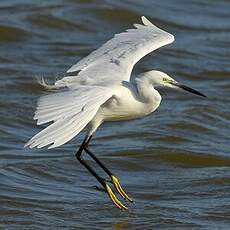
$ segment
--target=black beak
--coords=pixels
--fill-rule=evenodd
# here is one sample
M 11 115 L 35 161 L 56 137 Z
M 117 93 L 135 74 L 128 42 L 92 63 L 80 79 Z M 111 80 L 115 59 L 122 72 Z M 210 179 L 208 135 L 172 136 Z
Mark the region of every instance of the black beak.
M 191 88 L 179 83 L 175 82 L 176 83 L 171 83 L 174 85 L 184 90 L 197 95 L 204 97 L 207 97 L 205 95 L 196 90 Z

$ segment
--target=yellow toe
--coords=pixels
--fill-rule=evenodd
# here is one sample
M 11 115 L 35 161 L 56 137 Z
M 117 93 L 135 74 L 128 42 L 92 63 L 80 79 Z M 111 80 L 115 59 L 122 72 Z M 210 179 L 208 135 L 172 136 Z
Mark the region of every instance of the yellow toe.
M 106 183 L 105 188 L 110 198 L 117 208 L 118 207 L 119 209 L 123 209 L 127 210 L 128 208 L 119 201 L 116 197 L 109 185 Z
M 131 203 L 132 201 L 132 200 L 122 188 L 118 179 L 119 178 L 116 178 L 113 174 L 111 177 L 111 180 L 117 191 L 123 198 L 129 200 Z

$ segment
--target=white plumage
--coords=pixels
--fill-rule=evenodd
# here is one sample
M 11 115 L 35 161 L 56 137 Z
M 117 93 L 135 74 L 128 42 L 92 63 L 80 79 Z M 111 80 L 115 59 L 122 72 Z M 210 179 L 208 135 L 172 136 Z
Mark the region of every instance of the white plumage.
M 165 73 L 154 70 L 143 73 L 136 77 L 134 82 L 130 81 L 131 74 L 133 67 L 142 57 L 158 48 L 174 41 L 174 36 L 156 27 L 144 17 L 142 17 L 143 24 L 134 24 L 135 29 L 130 29 L 125 32 L 116 35 L 97 50 L 93 52 L 73 66 L 67 72 L 72 76 L 67 76 L 60 80 L 56 81 L 54 85 L 47 85 L 43 82 L 44 86 L 49 89 L 55 89 L 54 93 L 42 97 L 38 100 L 37 109 L 34 117 L 38 125 L 53 122 L 47 127 L 32 138 L 26 145 L 32 148 L 36 147 L 41 148 L 49 145 L 49 148 L 57 147 L 69 141 L 87 126 L 88 130 L 86 137 L 76 153 L 76 157 L 85 168 L 97 179 L 109 196 L 112 201 L 118 208 L 127 209 L 117 198 L 113 192 L 107 180 L 99 175 L 82 157 L 83 151 L 87 153 L 104 171 L 110 178 L 110 181 L 116 190 L 122 197 L 128 201 L 133 201 L 122 188 L 118 179 L 88 148 L 89 143 L 93 135 L 99 126 L 105 121 L 112 121 L 127 120 L 139 118 L 151 113 L 157 109 L 161 101 L 161 96 L 157 88 L 164 87 L 182 89 L 201 96 L 205 96 L 197 91 L 179 83 Z
M 135 64 L 144 56 L 158 48 L 174 41 L 174 36 L 160 29 L 155 26 L 143 16 L 142 19 L 143 24 L 134 24 L 135 28 L 129 29 L 125 32 L 116 35 L 98 49 L 94 51 L 69 69 L 67 73 L 72 75 L 57 81 L 51 88 L 56 90 L 57 92 L 41 97 L 38 101 L 37 108 L 34 118 L 38 125 L 50 122 L 54 122 L 32 138 L 26 145 L 31 148 L 35 147 L 40 148 L 52 144 L 49 148 L 53 148 L 64 144 L 75 136 L 88 125 L 89 128 L 88 135 L 92 135 L 100 124 L 105 121 L 134 119 L 143 116 L 152 112 L 159 106 L 161 98 L 157 90 L 152 87 L 158 83 L 163 84 L 163 77 L 172 80 L 168 75 L 158 71 L 151 71 L 138 77 L 136 83 L 129 82 L 132 70 Z
M 40 148 L 53 143 L 49 148 L 53 148 L 61 145 L 71 139 L 81 131 L 89 122 L 94 117 L 100 106 L 102 104 L 109 98 L 111 97 L 111 92 L 107 88 L 97 87 L 80 87 L 79 89 L 71 91 L 67 91 L 44 96 L 39 99 L 37 109 L 35 113 L 34 119 L 37 119 L 37 124 L 41 124 L 53 121 L 53 123 L 49 126 L 36 135 L 27 143 L 31 148 L 36 147 Z
M 66 77 L 54 84 L 58 86 L 63 84 L 68 85 L 75 84 L 76 82 L 85 85 L 99 85 L 107 83 L 110 85 L 112 81 L 129 81 L 133 67 L 142 57 L 155 50 L 174 41 L 174 36 L 162 30 L 155 26 L 142 15 L 142 21 L 144 25 L 138 24 L 133 24 L 137 29 L 129 29 L 122 33 L 116 34 L 113 38 L 84 58 L 70 68 L 66 73 L 72 73 L 78 71 L 80 71 L 76 77 Z

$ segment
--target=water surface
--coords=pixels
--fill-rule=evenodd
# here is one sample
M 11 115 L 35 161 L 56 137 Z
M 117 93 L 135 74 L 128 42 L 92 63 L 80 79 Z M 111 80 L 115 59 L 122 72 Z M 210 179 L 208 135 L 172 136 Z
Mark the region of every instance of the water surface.
M 50 1 L 6 0 L 0 2 L 0 79 L 1 83 L 0 100 L 1 109 L 0 114 L 0 228 L 5 229 L 225 229 L 230 229 L 230 160 L 229 156 L 230 98 L 230 67 L 229 63 L 230 57 L 230 2 L 226 0 L 215 1 L 203 0 L 181 1 L 183 0 L 148 1 L 128 0 L 124 1 L 110 0 L 54 0 Z M 140 22 L 140 15 L 148 17 L 152 22 L 176 36 L 176 42 L 155 52 L 142 60 L 135 68 L 136 73 L 152 69 L 163 70 L 176 79 L 205 93 L 209 97 L 205 99 L 181 92 L 162 91 L 163 101 L 159 109 L 152 115 L 136 121 L 104 124 L 98 131 L 91 147 L 97 155 L 120 178 L 121 182 L 135 202 L 131 204 L 128 213 L 115 208 L 105 194 L 92 188 L 97 183 L 75 159 L 73 155 L 83 139 L 83 133 L 69 143 L 56 149 L 50 150 L 45 149 L 37 150 L 24 149 L 23 145 L 29 138 L 40 130 L 32 119 L 37 99 L 46 92 L 36 83 L 35 76 L 45 76 L 51 81 L 63 75 L 69 67 L 117 33 L 131 27 L 133 23 Z

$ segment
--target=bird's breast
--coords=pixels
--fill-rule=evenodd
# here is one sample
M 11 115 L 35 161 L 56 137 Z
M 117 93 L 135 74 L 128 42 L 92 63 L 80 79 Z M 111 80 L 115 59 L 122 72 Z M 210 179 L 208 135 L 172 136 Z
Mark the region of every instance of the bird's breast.
M 160 100 L 154 100 L 147 102 L 143 102 L 139 100 L 137 96 L 134 92 L 127 89 L 123 89 L 121 90 L 120 90 L 119 94 L 114 96 L 101 106 L 97 114 L 97 116 L 101 117 L 102 120 L 107 121 L 111 121 L 128 120 L 140 118 L 145 116 L 151 113 L 156 110 L 160 103 Z

